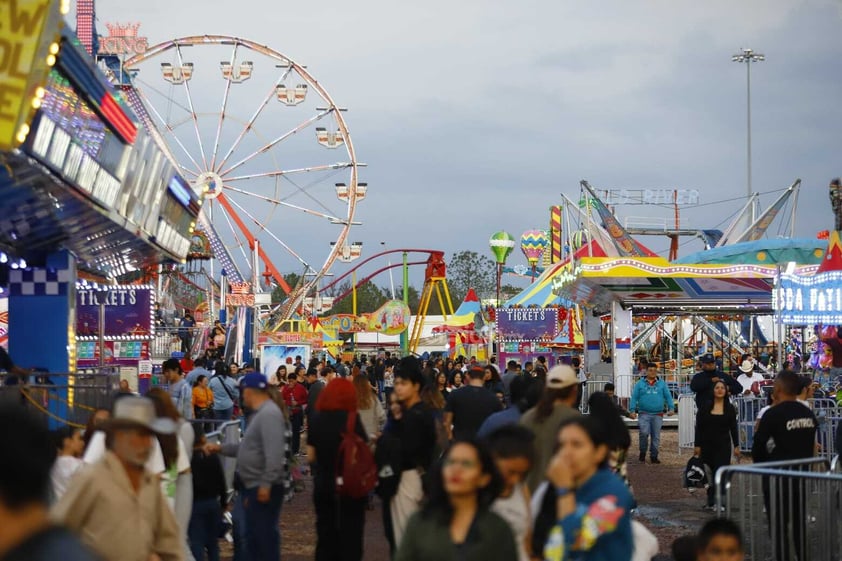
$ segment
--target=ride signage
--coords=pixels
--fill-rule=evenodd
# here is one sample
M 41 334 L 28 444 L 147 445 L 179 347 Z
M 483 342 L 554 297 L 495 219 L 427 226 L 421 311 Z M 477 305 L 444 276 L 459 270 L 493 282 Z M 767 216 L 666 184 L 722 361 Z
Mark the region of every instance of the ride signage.
M 234 307 L 244 306 L 247 307 L 253 307 L 255 304 L 255 296 L 251 291 L 251 283 L 245 282 L 230 282 L 231 293 L 226 296 L 226 305 Z
M 149 46 L 147 37 L 138 36 L 138 30 L 141 24 L 139 23 L 129 23 L 125 24 L 115 23 L 105 23 L 110 35 L 99 37 L 99 55 L 137 55 L 145 53 Z
M 781 322 L 785 324 L 803 325 L 822 324 L 842 324 L 842 272 L 832 271 L 805 277 L 793 275 L 782 275 L 779 282 L 772 295 L 773 306 Z

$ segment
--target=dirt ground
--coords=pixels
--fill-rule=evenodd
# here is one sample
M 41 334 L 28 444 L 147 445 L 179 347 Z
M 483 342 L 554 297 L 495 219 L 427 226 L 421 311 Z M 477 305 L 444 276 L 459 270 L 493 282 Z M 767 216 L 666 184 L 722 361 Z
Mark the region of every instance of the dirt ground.
M 682 487 L 683 468 L 689 456 L 689 450 L 679 455 L 676 430 L 664 430 L 661 438 L 660 465 L 638 463 L 638 435 L 635 429 L 632 433 L 632 446 L 630 453 L 629 473 L 639 505 L 637 518 L 658 537 L 661 554 L 655 558 L 659 561 L 668 560 L 672 541 L 679 536 L 695 533 L 707 519 L 711 517 L 711 513 L 703 509 L 705 498 L 703 491 L 692 494 Z M 299 484 L 300 488 L 291 502 L 285 504 L 282 511 L 281 527 L 282 539 L 282 560 L 287 561 L 311 561 L 315 554 L 315 514 L 311 498 L 313 486 L 306 476 Z M 366 512 L 365 561 L 388 561 L 388 546 L 383 533 L 381 506 L 379 500 L 374 500 L 374 509 Z M 222 559 L 231 560 L 231 547 L 224 543 Z

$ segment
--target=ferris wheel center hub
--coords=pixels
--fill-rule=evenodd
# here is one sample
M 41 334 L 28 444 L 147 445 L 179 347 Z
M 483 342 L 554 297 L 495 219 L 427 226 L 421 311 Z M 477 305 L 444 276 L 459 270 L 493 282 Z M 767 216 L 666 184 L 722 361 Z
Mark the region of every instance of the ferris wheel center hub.
M 196 186 L 200 188 L 207 188 L 205 197 L 211 199 L 217 198 L 222 191 L 223 181 L 221 177 L 216 172 L 204 172 L 196 178 Z

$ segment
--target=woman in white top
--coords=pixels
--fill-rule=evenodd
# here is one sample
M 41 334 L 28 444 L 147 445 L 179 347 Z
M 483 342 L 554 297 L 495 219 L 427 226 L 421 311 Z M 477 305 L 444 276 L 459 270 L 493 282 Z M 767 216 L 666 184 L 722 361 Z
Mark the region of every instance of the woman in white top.
M 84 465 L 81 458 L 85 443 L 80 429 L 67 426 L 63 426 L 55 432 L 58 455 L 51 471 L 52 492 L 54 501 L 58 501 L 65 492 L 71 479 L 78 469 Z
M 530 496 L 528 488 L 524 482 L 534 460 L 535 452 L 533 433 L 528 428 L 517 425 L 506 425 L 495 430 L 488 436 L 487 441 L 497 468 L 504 482 L 503 490 L 492 505 L 492 510 L 505 520 L 512 529 L 518 549 L 519 561 L 529 561 L 531 557 L 531 529 Z
M 385 410 L 378 398 L 375 390 L 366 376 L 362 374 L 358 374 L 353 381 L 357 396 L 358 414 L 364 429 L 372 442 L 379 436 L 386 421 L 386 415 Z

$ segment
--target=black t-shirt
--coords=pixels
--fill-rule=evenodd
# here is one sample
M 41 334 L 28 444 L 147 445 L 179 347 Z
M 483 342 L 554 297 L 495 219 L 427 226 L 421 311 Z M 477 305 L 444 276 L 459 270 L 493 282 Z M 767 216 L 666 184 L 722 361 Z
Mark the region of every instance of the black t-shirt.
M 480 427 L 485 419 L 502 408 L 501 403 L 494 393 L 482 387 L 466 386 L 451 393 L 445 411 L 453 413 L 453 428 L 454 438 L 458 440 L 475 437 Z
M 419 402 L 404 412 L 402 418 L 395 423 L 396 434 L 401 443 L 401 471 L 421 468 L 425 470 L 429 469 L 432 463 L 436 441 L 436 428 L 435 419 L 432 413 L 423 403 Z
M 815 452 L 816 431 L 818 424 L 813 412 L 807 407 L 797 401 L 785 401 L 770 408 L 762 417 L 755 435 L 752 450 L 753 461 L 758 462 L 791 460 L 814 457 Z
M 317 464 L 313 467 L 314 477 L 314 493 L 321 495 L 328 494 L 332 496 L 335 492 L 337 455 L 347 423 L 347 411 L 322 411 L 314 414 L 309 424 L 307 444 L 315 448 Z M 367 442 L 368 438 L 357 414 L 356 425 L 356 433 Z
M 206 455 L 200 450 L 194 450 L 191 462 L 191 470 L 193 485 L 193 496 L 194 500 L 206 499 L 215 499 L 219 500 L 221 505 L 225 505 L 227 492 L 227 486 L 221 461 L 219 455 Z
M 74 536 L 64 529 L 56 527 L 50 527 L 34 535 L 10 551 L 4 556 L 0 557 L 0 561 L 99 561 L 100 558 L 90 551 Z

